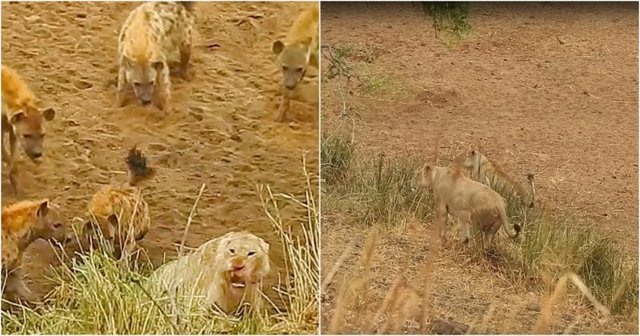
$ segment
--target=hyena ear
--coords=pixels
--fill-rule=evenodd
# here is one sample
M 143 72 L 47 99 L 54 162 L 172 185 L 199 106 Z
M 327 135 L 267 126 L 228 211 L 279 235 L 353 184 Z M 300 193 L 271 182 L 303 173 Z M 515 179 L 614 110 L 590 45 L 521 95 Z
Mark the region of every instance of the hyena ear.
M 128 57 L 127 56 L 123 56 L 121 60 L 121 66 L 128 68 L 132 67 L 134 62 Z
M 15 113 L 9 118 L 9 120 L 10 124 L 15 124 L 19 122 L 26 116 L 24 112 L 23 111 L 19 111 Z
M 83 226 L 83 233 L 88 233 L 93 231 L 93 224 L 91 220 L 90 220 L 86 222 L 85 222 Z
M 111 214 L 107 219 L 109 223 L 115 227 L 119 226 L 118 225 L 118 218 L 115 214 Z
M 313 39 L 314 38 L 310 37 L 305 39 L 300 43 L 306 47 L 309 47 L 310 46 Z
M 160 61 L 152 63 L 153 69 L 154 67 L 157 71 L 161 71 L 163 69 L 164 65 L 164 63 Z
M 48 214 L 49 206 L 49 202 L 50 201 L 46 200 L 41 203 L 36 212 L 36 216 L 39 217 L 44 217 Z
M 50 121 L 54 119 L 55 117 L 56 112 L 55 111 L 53 108 L 47 108 L 41 112 L 41 114 L 44 118 L 45 120 Z
M 278 40 L 274 42 L 272 46 L 272 52 L 277 55 L 278 55 L 284 50 L 285 46 L 283 42 L 279 40 Z
M 310 52 L 309 59 L 308 65 L 309 64 L 313 65 L 316 67 L 320 66 L 319 65 L 319 60 L 316 53 Z

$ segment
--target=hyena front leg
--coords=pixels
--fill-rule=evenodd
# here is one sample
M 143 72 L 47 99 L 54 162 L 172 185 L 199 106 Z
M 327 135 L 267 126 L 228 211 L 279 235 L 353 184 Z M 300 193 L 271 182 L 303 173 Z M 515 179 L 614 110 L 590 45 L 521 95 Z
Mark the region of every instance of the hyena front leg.
M 289 111 L 290 107 L 290 102 L 292 93 L 288 90 L 284 90 L 280 103 L 278 111 L 278 114 L 275 120 L 277 122 L 282 122 L 285 120 L 287 112 Z
M 191 41 L 186 40 L 181 43 L 179 51 L 180 51 L 180 62 L 179 66 L 178 73 L 184 80 L 192 80 L 192 75 L 189 70 L 189 62 L 191 57 L 191 53 L 192 47 Z
M 8 164 L 9 164 L 11 157 L 10 153 L 9 152 L 6 147 L 5 137 L 3 132 L 1 141 L 2 151 L 2 161 Z M 11 129 L 10 134 L 14 132 Z M 4 126 L 3 124 L 3 127 L 11 127 L 9 126 Z
M 170 92 L 171 87 L 170 76 L 170 70 L 166 62 L 163 62 L 162 67 L 159 72 L 158 83 L 157 90 L 155 91 L 153 104 L 159 109 L 163 117 L 166 116 L 171 93 Z
M 19 269 L 16 269 L 6 276 L 6 284 L 4 289 L 7 299 L 16 303 L 20 303 L 25 301 L 28 303 L 34 303 L 36 300 L 35 294 L 26 286 L 22 273 Z
M 8 159 L 9 178 L 12 188 L 14 195 L 18 195 L 19 193 L 17 178 L 18 173 L 17 170 L 15 154 L 17 149 L 18 144 L 16 140 L 16 136 L 12 130 L 9 134 L 9 138 L 10 152 Z M 4 150 L 4 145 L 3 148 Z M 4 156 L 4 151 L 3 154 Z
M 120 107 L 124 106 L 125 102 L 126 84 L 126 71 L 124 67 L 120 66 L 118 74 L 117 84 L 116 101 L 116 107 Z

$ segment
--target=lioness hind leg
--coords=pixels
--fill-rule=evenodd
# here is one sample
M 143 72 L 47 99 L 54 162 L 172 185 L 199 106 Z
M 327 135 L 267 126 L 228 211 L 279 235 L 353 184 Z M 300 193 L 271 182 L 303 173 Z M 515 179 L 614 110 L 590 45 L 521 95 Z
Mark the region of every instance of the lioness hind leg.
M 471 220 L 470 215 L 467 211 L 461 213 L 459 217 L 460 225 L 460 237 L 461 241 L 465 244 L 469 244 L 468 243 L 470 239 L 470 224 Z
M 493 245 L 494 233 L 492 232 L 484 232 L 483 235 L 483 249 L 487 250 L 488 249 Z

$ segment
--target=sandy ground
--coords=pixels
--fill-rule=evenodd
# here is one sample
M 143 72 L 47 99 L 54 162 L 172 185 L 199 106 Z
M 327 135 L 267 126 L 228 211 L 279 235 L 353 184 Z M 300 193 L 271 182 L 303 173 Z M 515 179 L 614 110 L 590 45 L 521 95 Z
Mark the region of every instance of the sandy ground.
M 270 245 L 274 271 L 267 285 L 273 285 L 284 271 L 282 250 L 276 233 L 265 216 L 257 191 L 257 184 L 271 185 L 272 190 L 303 197 L 305 181 L 301 156 L 306 153 L 309 172 L 318 175 L 318 93 L 317 77 L 303 84 L 286 123 L 274 123 L 279 97 L 279 71 L 270 47 L 275 38 L 283 38 L 299 10 L 310 4 L 302 3 L 199 3 L 195 6 L 197 37 L 192 55 L 193 80 L 189 82 L 173 77 L 173 103 L 167 117 L 162 119 L 152 110 L 133 105 L 113 109 L 116 88 L 108 82 L 115 78 L 116 41 L 120 26 L 135 3 L 6 3 L 2 5 L 2 62 L 18 70 L 45 103 L 55 107 L 58 114 L 48 130 L 43 164 L 36 166 L 21 155 L 21 184 L 27 198 L 49 197 L 63 208 L 68 219 L 75 217 L 87 218 L 86 207 L 91 195 L 104 184 L 126 182 L 124 157 L 131 146 L 138 143 L 158 171 L 157 177 L 144 185 L 143 193 L 150 206 L 152 229 L 142 242 L 155 264 L 161 263 L 164 256 L 172 257 L 180 240 L 191 208 L 202 183 L 207 184 L 186 241 L 186 246 L 197 246 L 231 230 L 248 230 L 264 238 Z M 26 256 L 30 266 L 30 277 L 39 282 L 43 274 L 41 264 L 51 260 L 51 252 L 43 240 L 31 246 Z M 287 225 L 297 224 L 304 213 L 297 207 L 286 204 L 282 212 Z M 16 201 L 4 172 L 2 183 L 2 205 Z
M 436 38 L 429 19 L 410 4 L 384 4 L 325 3 L 322 7 L 322 45 L 347 45 L 357 52 L 350 58 L 364 83 L 352 78 L 347 101 L 348 113 L 355 123 L 355 139 L 367 149 L 384 151 L 389 154 L 423 155 L 432 160 L 437 142 L 441 155 L 477 146 L 521 182 L 525 173 L 534 173 L 539 202 L 596 222 L 602 234 L 611 236 L 635 263 L 638 258 L 638 6 L 632 3 L 602 4 L 479 3 L 472 5 L 471 23 L 474 31 L 465 41 L 449 47 Z M 507 318 L 514 309 L 525 319 L 538 317 L 525 312 L 525 293 L 513 293 L 513 287 L 487 270 L 465 263 L 456 250 L 444 250 L 435 278 L 435 312 L 442 318 L 451 317 L 468 325 L 486 314 L 490 306 L 495 304 L 491 319 Z M 420 234 L 408 230 L 397 235 L 402 242 L 383 240 L 378 248 L 386 252 L 373 272 L 385 278 L 383 285 L 369 287 L 360 317 L 379 305 L 398 271 L 409 272 L 409 281 L 417 281 L 410 258 L 418 252 L 410 247 L 428 244 Z M 342 225 L 329 210 L 323 209 L 323 241 L 341 242 L 323 245 L 323 274 L 335 263 L 350 238 L 366 235 L 365 229 Z M 584 308 L 557 317 L 559 333 L 572 324 L 574 332 L 637 332 L 637 323 L 598 325 Z M 336 79 L 322 84 L 323 131 L 342 122 L 341 82 Z M 486 332 L 521 332 L 531 329 L 528 323 L 514 322 L 504 327 L 498 323 L 490 323 Z M 328 287 L 323 306 L 323 329 L 330 317 L 336 282 Z M 361 330 L 357 321 L 351 319 L 346 329 L 355 332 Z M 474 281 L 491 290 L 473 289 Z M 519 302 L 510 302 L 510 294 Z M 376 90 L 363 90 L 368 85 Z

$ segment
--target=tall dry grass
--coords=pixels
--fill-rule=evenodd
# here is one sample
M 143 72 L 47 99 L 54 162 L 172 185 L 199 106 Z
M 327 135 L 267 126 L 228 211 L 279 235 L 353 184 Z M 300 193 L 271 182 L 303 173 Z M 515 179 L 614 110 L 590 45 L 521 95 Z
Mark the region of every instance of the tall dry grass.
M 585 287 L 576 286 L 581 292 L 586 287 L 591 295 L 586 301 L 599 309 L 604 307 L 613 314 L 626 315 L 638 309 L 638 269 L 611 240 L 596 230 L 594 224 L 572 215 L 539 207 L 534 210 L 522 209 L 517 199 L 506 198 L 510 222 L 522 226 L 521 237 L 515 240 L 497 238 L 497 246 L 494 254 L 478 253 L 477 249 L 470 252 L 496 265 L 496 269 L 511 278 L 514 282 L 533 288 L 544 289 L 546 284 L 567 281 L 567 274 L 575 274 L 570 280 L 580 279 Z M 339 213 L 341 218 L 348 218 L 356 225 L 389 228 L 405 225 L 407 218 L 417 218 L 424 222 L 433 221 L 433 205 L 430 192 L 413 187 L 412 180 L 422 162 L 417 158 L 397 156 L 389 158 L 379 153 L 372 153 L 357 149 L 354 143 L 345 138 L 347 134 L 329 133 L 323 137 L 323 154 L 332 156 L 322 158 L 322 162 L 334 162 L 342 157 L 350 157 L 348 164 L 332 167 L 332 176 L 340 176 L 340 179 L 325 180 L 323 187 L 323 204 L 328 213 Z M 418 295 L 425 301 L 421 307 L 428 316 L 429 274 L 424 274 L 427 291 Z M 338 316 L 344 312 L 334 312 L 334 322 L 328 330 L 339 333 L 342 322 Z M 426 273 L 432 272 L 433 259 L 428 258 L 424 265 L 407 265 L 407 267 L 423 267 Z M 337 300 L 336 308 L 347 306 L 350 296 L 341 295 Z M 379 308 L 383 311 L 394 305 L 385 300 Z M 398 298 L 395 287 L 390 290 L 390 298 Z M 423 325 L 427 323 L 428 318 L 422 318 Z M 402 287 L 401 282 L 396 285 Z
M 317 202 L 311 184 L 312 176 L 307 172 L 305 163 L 306 192 L 302 200 L 287 194 L 274 193 L 267 187 L 259 188 L 266 215 L 274 230 L 278 232 L 284 249 L 288 278 L 276 289 L 285 307 L 277 307 L 272 302 L 265 310 L 241 309 L 244 313 L 228 315 L 211 309 L 204 310 L 195 306 L 193 311 L 181 311 L 179 319 L 174 317 L 164 297 L 154 297 L 145 287 L 151 270 L 130 262 L 125 258 L 121 260 L 114 259 L 108 249 L 97 249 L 73 259 L 56 270 L 52 279 L 57 285 L 39 308 L 33 309 L 23 306 L 16 312 L 2 311 L 2 333 L 7 334 L 310 334 L 317 333 L 319 296 L 319 220 L 316 206 Z M 302 236 L 297 236 L 283 226 L 279 210 L 284 202 L 304 209 L 306 216 L 301 228 Z

